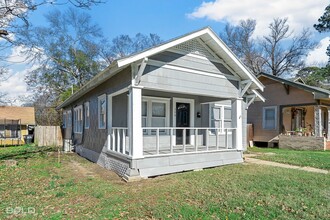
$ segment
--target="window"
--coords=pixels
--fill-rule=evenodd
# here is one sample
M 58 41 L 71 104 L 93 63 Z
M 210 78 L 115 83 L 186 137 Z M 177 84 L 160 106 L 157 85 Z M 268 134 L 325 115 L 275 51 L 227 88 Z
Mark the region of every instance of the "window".
M 170 100 L 166 98 L 143 97 L 142 106 L 142 127 L 156 127 L 160 128 L 169 126 L 169 102 Z M 150 131 L 144 131 L 144 133 L 149 133 L 150 135 Z M 160 130 L 160 132 L 165 132 L 165 130 Z
M 89 102 L 86 102 L 84 105 L 84 114 L 85 126 L 84 124 L 85 128 L 85 129 L 89 129 L 90 125 L 90 115 Z
M 271 107 L 264 107 L 263 110 L 263 129 L 272 130 L 276 129 L 277 111 L 276 105 Z
M 63 120 L 62 118 L 63 122 L 63 128 L 66 128 L 67 126 L 67 116 L 66 112 L 63 112 Z
M 82 133 L 83 123 L 83 117 L 82 110 L 82 106 L 79 106 L 74 109 L 74 133 Z
M 67 123 L 67 127 L 72 127 L 72 111 L 70 110 L 68 111 L 67 112 L 67 119 L 68 117 Z
M 210 127 L 213 128 L 219 128 L 219 133 L 223 133 L 226 131 L 223 129 L 227 128 L 231 128 L 232 126 L 231 111 L 231 107 L 229 106 L 220 105 L 216 104 L 212 104 L 214 105 L 210 105 Z M 212 133 L 215 133 L 215 130 L 213 130 Z
M 106 127 L 106 96 L 105 94 L 99 97 L 98 98 L 98 121 L 99 129 L 105 129 Z

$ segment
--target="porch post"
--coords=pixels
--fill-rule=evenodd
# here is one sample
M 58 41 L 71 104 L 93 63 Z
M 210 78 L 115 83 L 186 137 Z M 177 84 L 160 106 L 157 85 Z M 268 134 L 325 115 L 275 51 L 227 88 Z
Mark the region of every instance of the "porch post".
M 239 99 L 232 100 L 232 127 L 237 129 L 235 130 L 237 131 L 233 130 L 232 136 L 233 134 L 233 147 L 236 147 L 237 150 L 243 150 L 243 142 L 242 138 L 243 134 L 242 122 L 242 115 L 243 117 L 242 111 L 243 99 L 241 98 L 237 98 Z
M 141 115 L 142 100 L 142 96 L 141 87 L 132 86 L 129 91 L 129 104 L 128 109 L 129 107 L 128 123 L 129 137 L 129 141 L 130 151 L 132 158 L 142 158 L 143 156 L 143 139 Z
M 321 111 L 321 107 L 319 106 L 314 106 L 314 124 L 315 136 L 318 137 L 322 137 L 322 122 Z
M 111 146 L 112 140 L 111 141 L 112 125 L 112 95 L 108 95 L 108 126 L 107 124 L 108 131 L 107 142 L 108 142 L 107 146 L 108 150 L 113 150 L 113 146 Z

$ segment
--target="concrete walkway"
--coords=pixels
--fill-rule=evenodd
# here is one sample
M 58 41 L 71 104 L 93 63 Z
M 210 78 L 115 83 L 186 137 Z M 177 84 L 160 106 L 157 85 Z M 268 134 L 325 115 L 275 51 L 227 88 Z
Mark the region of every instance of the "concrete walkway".
M 304 167 L 292 165 L 280 163 L 268 161 L 257 159 L 253 158 L 253 156 L 258 156 L 256 155 L 248 155 L 250 156 L 245 155 L 245 161 L 246 163 L 250 163 L 264 165 L 279 167 L 292 169 L 301 170 L 309 172 L 320 173 L 325 174 L 329 174 L 330 172 L 326 170 L 310 167 Z

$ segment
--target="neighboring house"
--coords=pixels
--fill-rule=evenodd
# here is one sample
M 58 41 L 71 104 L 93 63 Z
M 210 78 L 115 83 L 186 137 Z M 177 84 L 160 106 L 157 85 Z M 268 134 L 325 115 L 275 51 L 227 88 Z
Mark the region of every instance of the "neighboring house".
M 0 145 L 19 145 L 24 144 L 24 135 L 33 134 L 33 130 L 36 123 L 35 120 L 35 114 L 34 107 L 27 107 L 5 106 L 0 106 Z
M 251 105 L 248 110 L 248 117 L 247 122 L 254 125 L 254 135 L 253 140 L 257 146 L 260 145 L 277 146 L 282 147 L 306 149 L 323 149 L 327 148 L 327 139 L 322 137 L 329 137 L 329 128 L 330 95 L 330 91 L 320 88 L 311 86 L 295 81 L 284 79 L 263 73 L 257 77 L 265 86 L 264 92 L 262 94 L 266 100 L 264 103 L 259 102 Z
M 242 162 L 242 153 L 245 147 L 246 140 L 246 107 L 254 100 L 263 99 L 255 89 L 263 90 L 263 85 L 246 68 L 210 28 L 204 28 L 149 49 L 115 61 L 104 71 L 100 73 L 57 108 L 63 108 L 63 122 L 65 144 L 72 143 L 76 152 L 82 156 L 116 172 L 127 180 L 137 177 L 147 177 L 170 173 Z

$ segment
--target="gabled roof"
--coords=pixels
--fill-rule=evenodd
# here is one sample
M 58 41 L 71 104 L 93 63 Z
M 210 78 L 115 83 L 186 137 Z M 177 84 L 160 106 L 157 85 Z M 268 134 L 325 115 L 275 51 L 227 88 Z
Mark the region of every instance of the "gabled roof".
M 287 85 L 301 89 L 314 94 L 314 97 L 329 98 L 330 98 L 330 91 L 322 88 L 317 87 L 304 84 L 296 81 L 292 81 L 288 79 L 285 79 L 271 75 L 272 74 L 260 73 L 257 78 L 264 77 L 271 79 L 275 81 L 280 82 Z
M 27 125 L 27 124 L 31 125 L 35 125 L 36 124 L 35 119 L 35 112 L 34 107 L 26 107 L 8 106 L 0 106 L 0 119 L 3 120 L 3 119 L 10 120 L 21 120 L 21 124 Z
M 159 53 L 178 45 L 196 38 L 199 38 L 215 55 L 229 66 L 242 80 L 251 80 L 252 82 L 251 89 L 259 89 L 263 91 L 264 87 L 254 74 L 250 72 L 246 66 L 242 63 L 222 40 L 208 27 L 201 29 L 187 34 L 173 39 L 156 46 L 114 61 L 110 66 L 100 73 L 95 76 L 95 77 L 79 90 L 58 107 L 59 108 L 63 107 L 69 104 L 88 92 L 108 79 L 121 70 L 127 67 L 133 63 L 142 61 L 145 58 Z

